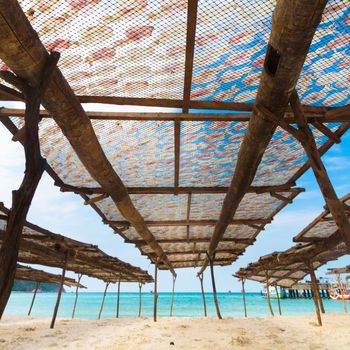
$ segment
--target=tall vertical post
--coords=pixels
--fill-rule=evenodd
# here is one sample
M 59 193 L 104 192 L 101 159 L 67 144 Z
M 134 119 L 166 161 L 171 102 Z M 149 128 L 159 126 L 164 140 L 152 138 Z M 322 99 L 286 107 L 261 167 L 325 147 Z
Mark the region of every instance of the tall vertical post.
M 100 320 L 103 309 L 105 299 L 107 290 L 110 283 L 111 282 L 107 282 L 105 288 L 101 304 L 99 313 L 98 318 L 98 320 Z
M 117 303 L 116 318 L 119 318 L 119 313 L 120 297 L 120 286 L 121 282 L 119 278 L 117 292 Z
M 215 253 L 213 257 L 210 257 L 208 253 L 207 254 L 207 255 L 210 265 L 211 276 L 212 282 L 213 293 L 214 301 L 216 308 L 217 315 L 220 320 L 222 319 L 222 317 L 220 311 L 219 305 L 217 297 L 216 287 L 215 280 L 214 271 L 214 267 Z
M 31 304 L 28 312 L 28 316 L 32 315 L 31 314 L 32 309 L 33 307 L 37 292 L 39 288 L 40 283 L 38 282 L 36 282 L 35 288 Z
M 279 314 L 279 315 L 283 315 L 282 314 L 280 299 L 280 295 L 278 290 L 278 286 L 276 284 L 275 286 L 275 290 L 278 302 Z
M 344 297 L 344 293 L 341 282 L 340 274 L 337 274 L 337 278 L 338 284 L 341 294 L 344 307 L 344 312 L 347 313 L 347 309 L 346 302 Z
M 245 289 L 245 279 L 242 278 L 241 280 L 242 286 L 242 295 L 243 299 L 244 309 L 245 318 L 247 318 L 247 311 L 246 304 Z
M 68 253 L 66 250 L 65 257 L 64 266 L 62 270 L 61 280 L 56 303 L 50 327 L 52 330 L 54 327 L 55 323 L 59 307 L 62 293 L 65 277 L 67 265 L 68 257 Z
M 170 317 L 172 317 L 173 308 L 174 300 L 174 293 L 176 278 L 177 277 L 173 275 L 173 278 L 172 293 L 171 305 L 170 310 Z
M 72 319 L 74 319 L 76 308 L 78 298 L 79 288 L 80 283 L 82 276 L 82 274 L 78 274 L 78 279 L 76 289 L 75 296 L 75 300 L 73 309 L 72 314 Z
M 268 304 L 270 311 L 271 314 L 274 318 L 274 313 L 272 308 L 270 296 L 269 283 L 268 271 L 266 271 L 266 281 L 267 297 Z
M 318 282 L 317 284 L 317 288 L 315 292 L 316 292 L 316 294 L 318 301 L 321 313 L 325 314 L 324 304 L 323 306 L 322 296 L 321 298 Z M 317 279 L 315 274 L 316 281 L 317 283 Z
M 30 206 L 46 165 L 46 161 L 41 155 L 39 137 L 39 118 L 41 97 L 44 93 L 51 76 L 55 68 L 59 58 L 59 53 L 53 52 L 48 58 L 40 77 L 37 81 L 40 83 L 36 86 L 31 86 L 17 76 L 10 72 L 6 71 L 0 71 L 1 78 L 18 88 L 23 93 L 25 100 L 25 113 L 24 140 L 23 140 L 25 155 L 25 173 L 21 184 L 18 190 L 12 192 L 12 204 L 8 219 L 6 228 L 0 250 L 0 319 L 1 319 L 11 293 L 15 277 L 18 254 L 23 228 Z
M 311 279 L 311 283 L 313 292 L 313 297 L 318 324 L 320 326 L 322 326 L 322 322 L 321 315 L 317 298 L 317 291 L 318 287 L 317 282 L 312 263 L 309 263 L 309 271 Z
M 138 317 L 141 317 L 142 305 L 142 282 L 139 282 L 139 308 Z
M 202 273 L 198 275 L 199 280 L 200 280 L 202 296 L 204 311 L 204 317 L 208 317 L 207 316 L 206 301 L 205 296 L 203 282 L 203 273 Z
M 154 281 L 154 322 L 158 321 L 157 320 L 157 301 L 158 297 L 157 288 L 157 277 L 158 271 L 157 260 L 155 263 Z

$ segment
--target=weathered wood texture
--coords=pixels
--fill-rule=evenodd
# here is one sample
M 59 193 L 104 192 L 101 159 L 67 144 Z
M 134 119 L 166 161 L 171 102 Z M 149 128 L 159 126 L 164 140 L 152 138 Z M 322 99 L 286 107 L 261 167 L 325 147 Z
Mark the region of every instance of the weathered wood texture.
M 171 302 L 170 311 L 170 317 L 172 317 L 173 311 L 174 300 L 174 296 L 175 286 L 176 278 L 177 277 L 173 276 L 172 294 Z
M 75 299 L 72 313 L 72 319 L 74 319 L 76 309 L 79 293 L 79 286 L 81 279 L 83 275 L 82 274 L 78 274 L 78 283 L 76 287 L 75 295 Z
M 12 193 L 12 207 L 8 217 L 8 221 L 5 233 L 0 250 L 0 319 L 1 319 L 11 292 L 16 271 L 16 267 L 21 236 L 28 212 L 37 187 L 45 168 L 46 162 L 41 156 L 39 138 L 39 113 L 41 100 L 44 93 L 50 80 L 59 58 L 59 53 L 53 53 L 45 59 L 42 70 L 38 72 L 38 79 L 35 85 L 31 86 L 24 81 L 19 77 L 9 72 L 0 72 L 2 78 L 13 84 L 22 91 L 26 101 L 24 139 L 25 165 L 25 174 L 22 182 L 20 188 Z
M 292 91 L 295 87 L 316 29 L 319 23 L 327 0 L 299 0 L 293 1 L 281 0 L 277 3 L 273 16 L 273 23 L 269 42 L 270 52 L 274 51 L 278 53 L 279 58 L 278 63 L 271 72 L 269 53 L 266 57 L 264 68 L 258 90 L 255 106 L 263 105 L 281 120 L 287 109 Z M 225 198 L 218 223 L 215 228 L 209 250 L 209 256 L 213 255 L 218 244 L 244 195 L 247 191 L 253 180 L 263 155 L 278 125 L 267 120 L 259 110 L 255 108 L 240 149 L 234 174 L 227 194 Z M 208 265 L 208 258 L 203 265 L 202 270 Z
M 278 290 L 278 286 L 276 284 L 275 286 L 275 290 L 278 302 L 279 315 L 281 316 L 282 315 L 281 304 L 279 292 Z
M 215 259 L 215 253 L 213 257 L 210 257 L 208 254 L 208 260 L 209 258 L 211 276 L 213 292 L 213 296 L 216 309 L 216 312 L 219 320 L 223 319 L 222 318 L 218 301 L 217 296 L 216 286 L 214 272 L 214 267 L 213 262 Z
M 117 292 L 117 305 L 116 314 L 116 318 L 119 318 L 120 302 L 120 288 L 121 282 L 119 279 L 118 283 Z
M 100 320 L 104 305 L 106 295 L 108 287 L 110 283 L 108 281 L 105 286 L 105 288 L 101 304 L 98 317 L 98 320 Z
M 317 297 L 317 292 L 318 288 L 317 281 L 315 274 L 314 269 L 311 263 L 309 265 L 309 271 L 312 284 L 313 297 L 315 308 L 317 319 L 318 325 L 321 326 L 322 326 L 322 322 L 321 315 L 319 307 L 319 305 Z
M 268 304 L 271 315 L 272 316 L 274 316 L 274 313 L 271 302 L 270 293 L 269 286 L 270 288 L 269 279 L 268 272 L 266 272 L 266 282 L 267 298 Z
M 139 306 L 138 317 L 141 317 L 142 307 L 142 284 L 143 283 L 139 282 Z
M 198 277 L 200 281 L 202 297 L 203 303 L 204 313 L 204 317 L 208 317 L 207 316 L 206 301 L 205 296 L 203 282 L 203 274 L 199 274 L 201 275 L 198 275 Z
M 39 288 L 40 284 L 39 282 L 36 282 L 35 289 L 33 295 L 32 301 L 28 312 L 28 316 L 32 315 L 31 314 L 32 309 L 35 301 L 37 292 Z
M 246 303 L 245 288 L 245 280 L 243 279 L 241 279 L 242 287 L 242 294 L 244 309 L 244 313 L 246 319 L 247 317 L 247 312 Z
M 153 314 L 154 312 L 153 319 L 155 323 L 157 320 L 157 302 L 158 298 L 157 287 L 158 267 L 156 262 L 155 264 L 154 281 L 154 307 Z
M 143 218 L 133 204 L 123 183 L 110 164 L 99 143 L 90 121 L 72 90 L 58 68 L 56 68 L 43 96 L 42 103 L 45 108 L 53 117 L 71 144 L 77 155 L 93 178 L 98 182 L 111 197 L 124 217 L 133 225 L 142 238 L 146 240 L 160 259 L 166 263 L 171 271 L 175 274 L 170 262 L 146 225 Z M 12 71 L 29 84 L 34 86 L 38 84 L 41 72 L 48 57 L 48 53 L 39 39 L 16 0 L 11 0 L 4 2 L 0 2 L 0 39 L 2 43 L 0 50 L 0 58 L 9 66 Z
M 64 266 L 62 272 L 62 274 L 60 286 L 58 293 L 56 302 L 53 315 L 50 326 L 51 329 L 53 329 L 55 324 L 58 311 L 60 303 L 62 293 L 65 277 L 67 265 L 68 257 L 68 253 L 66 253 L 65 258 Z

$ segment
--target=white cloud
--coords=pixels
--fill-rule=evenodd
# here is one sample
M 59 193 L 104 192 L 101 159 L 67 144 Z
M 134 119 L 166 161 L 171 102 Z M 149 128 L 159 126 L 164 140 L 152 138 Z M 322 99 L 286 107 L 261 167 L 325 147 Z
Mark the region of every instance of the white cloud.
M 342 156 L 329 156 L 325 158 L 325 165 L 327 170 L 332 171 L 336 171 L 340 170 L 347 169 L 350 167 L 350 160 L 348 157 Z

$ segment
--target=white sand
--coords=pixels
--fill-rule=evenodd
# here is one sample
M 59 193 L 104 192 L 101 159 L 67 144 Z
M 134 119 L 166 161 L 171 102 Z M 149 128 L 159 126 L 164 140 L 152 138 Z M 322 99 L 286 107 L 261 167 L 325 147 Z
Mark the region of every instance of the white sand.
M 0 349 L 30 350 L 55 349 L 81 349 L 88 350 L 93 349 L 124 350 L 153 349 L 209 349 L 213 350 L 230 349 L 266 349 L 270 350 L 291 349 L 298 349 L 318 350 L 329 349 L 346 350 L 350 349 L 350 315 L 334 314 L 323 315 L 324 327 L 317 327 L 314 316 L 237 319 L 227 318 L 221 321 L 215 318 L 160 318 L 156 324 L 150 319 L 107 319 L 99 321 L 75 320 L 58 319 L 54 330 L 49 329 L 50 319 L 6 317 L 0 322 Z

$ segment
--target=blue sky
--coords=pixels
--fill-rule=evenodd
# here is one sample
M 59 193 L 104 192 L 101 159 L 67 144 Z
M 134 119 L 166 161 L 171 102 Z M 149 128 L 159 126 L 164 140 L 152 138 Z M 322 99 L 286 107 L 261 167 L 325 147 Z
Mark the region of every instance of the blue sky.
M 54 186 L 52 179 L 45 173 L 39 186 L 28 215 L 28 220 L 52 231 L 86 242 L 96 244 L 107 253 L 147 270 L 153 275 L 154 267 L 146 257 L 140 255 L 139 250 L 132 245 L 124 243 L 122 238 L 114 234 L 110 228 L 102 223 L 100 217 L 88 206 L 84 206 L 81 198 L 73 194 L 60 192 L 58 188 Z M 240 283 L 231 276 L 235 271 L 251 262 L 255 261 L 262 255 L 278 250 L 284 250 L 290 247 L 294 236 L 323 210 L 324 201 L 312 172 L 310 170 L 297 181 L 297 187 L 304 187 L 307 191 L 297 197 L 294 202 L 277 215 L 274 220 L 258 237 L 254 245 L 248 248 L 245 254 L 229 267 L 217 267 L 215 271 L 218 291 L 240 291 Z M 23 176 L 24 164 L 24 154 L 23 147 L 18 143 L 11 141 L 11 135 L 0 122 L 0 201 L 4 202 L 6 206 L 11 207 L 11 191 L 19 187 Z M 350 192 L 350 131 L 342 139 L 342 143 L 333 147 L 323 158 L 338 195 L 342 196 Z M 199 281 L 196 276 L 197 269 L 179 269 L 176 285 L 176 290 L 185 292 L 200 291 Z M 170 272 L 163 271 L 159 272 L 159 292 L 171 291 L 172 279 Z M 88 291 L 102 291 L 104 287 L 103 282 L 84 276 L 82 282 L 88 287 Z M 318 275 L 323 276 L 326 268 L 350 264 L 350 257 L 346 256 L 319 269 Z M 123 284 L 122 291 L 139 291 L 136 283 Z M 262 287 L 257 283 L 247 281 L 246 286 L 247 290 L 258 291 Z M 211 283 L 208 269 L 205 274 L 205 289 L 211 292 Z M 103 110 L 103 106 L 90 106 L 89 109 L 98 109 Z M 147 291 L 153 289 L 153 285 L 148 285 L 143 289 Z M 59 272 L 59 269 L 45 268 L 50 271 Z M 110 291 L 116 290 L 116 286 L 110 286 Z M 4 105 L 14 107 L 13 102 Z M 75 277 L 74 273 L 69 272 L 68 276 Z M 138 110 L 135 108 L 128 108 L 128 111 Z M 23 107 L 19 103 L 15 107 Z M 110 106 L 104 109 L 111 110 Z

